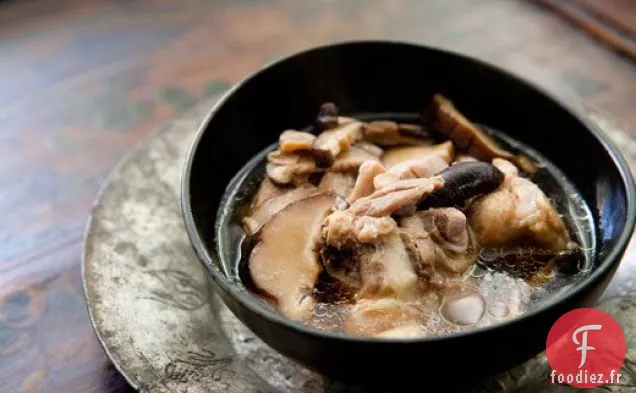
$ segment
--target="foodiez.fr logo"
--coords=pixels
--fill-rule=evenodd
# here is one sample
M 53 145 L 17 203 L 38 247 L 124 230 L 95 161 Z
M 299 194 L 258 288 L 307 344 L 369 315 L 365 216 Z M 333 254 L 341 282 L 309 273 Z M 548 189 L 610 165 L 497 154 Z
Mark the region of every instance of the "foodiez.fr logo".
M 551 383 L 567 384 L 581 388 L 591 388 L 609 384 L 620 384 L 621 375 L 620 370 L 626 357 L 626 341 L 620 325 L 609 315 L 599 310 L 587 308 L 570 311 L 557 320 L 549 332 L 546 344 L 546 355 L 552 370 L 550 377 Z

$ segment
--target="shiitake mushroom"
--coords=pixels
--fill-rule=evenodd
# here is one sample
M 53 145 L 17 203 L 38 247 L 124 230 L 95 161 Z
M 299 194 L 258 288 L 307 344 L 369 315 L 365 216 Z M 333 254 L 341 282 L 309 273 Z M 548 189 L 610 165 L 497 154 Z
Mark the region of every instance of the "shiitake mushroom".
M 302 321 L 310 317 L 316 302 L 312 294 L 314 286 L 322 270 L 315 248 L 322 222 L 324 218 L 335 203 L 335 197 L 328 194 L 319 194 L 294 202 L 279 212 L 263 226 L 258 243 L 253 247 L 248 263 L 249 271 L 253 284 L 257 289 L 276 302 L 279 311 L 290 319 Z
M 462 206 L 465 201 L 475 196 L 489 193 L 498 188 L 503 181 L 504 175 L 499 169 L 487 163 L 481 162 L 463 162 L 449 167 L 437 174 L 444 179 L 444 185 L 426 197 L 423 201 L 418 204 L 418 210 L 422 210 L 434 207 L 443 207 Z

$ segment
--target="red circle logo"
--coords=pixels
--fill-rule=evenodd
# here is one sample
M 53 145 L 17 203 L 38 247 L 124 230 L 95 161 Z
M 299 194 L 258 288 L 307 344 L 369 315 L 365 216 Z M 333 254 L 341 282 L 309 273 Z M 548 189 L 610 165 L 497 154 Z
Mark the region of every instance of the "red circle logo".
M 567 384 L 581 388 L 590 388 L 608 384 L 620 384 L 620 370 L 624 362 L 626 354 L 626 340 L 620 325 L 608 314 L 599 310 L 588 308 L 572 310 L 560 317 L 552 327 L 548 335 L 546 345 L 546 356 L 552 369 L 550 377 L 551 382 L 557 384 Z

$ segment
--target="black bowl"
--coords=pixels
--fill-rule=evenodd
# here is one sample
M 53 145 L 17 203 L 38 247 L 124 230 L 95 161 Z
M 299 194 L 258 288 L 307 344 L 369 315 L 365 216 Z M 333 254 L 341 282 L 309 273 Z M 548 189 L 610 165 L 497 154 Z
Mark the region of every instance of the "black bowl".
M 620 261 L 634 227 L 636 213 L 634 183 L 626 163 L 607 136 L 568 105 L 535 86 L 491 65 L 453 53 L 411 44 L 384 42 L 353 42 L 325 46 L 300 53 L 272 64 L 245 79 L 228 92 L 212 109 L 200 129 L 190 152 L 183 176 L 182 205 L 188 232 L 196 253 L 212 275 L 217 291 L 237 317 L 270 346 L 307 367 L 339 380 L 360 383 L 393 383 L 414 377 L 423 381 L 459 381 L 482 377 L 518 364 L 545 349 L 545 341 L 551 325 L 568 310 L 594 304 L 608 284 Z M 450 336 L 390 341 L 324 332 L 287 319 L 268 307 L 242 285 L 235 274 L 236 254 L 231 247 L 232 229 L 227 222 L 243 196 L 235 193 L 236 187 L 244 181 L 249 168 L 257 164 L 252 157 L 276 141 L 281 130 L 306 127 L 314 118 L 319 105 L 326 101 L 336 102 L 344 113 L 418 113 L 436 91 L 450 97 L 469 118 L 504 132 L 536 149 L 560 168 L 580 191 L 594 215 L 598 245 L 595 269 L 565 295 L 554 299 L 541 308 L 499 325 Z M 221 200 L 226 192 L 235 200 Z

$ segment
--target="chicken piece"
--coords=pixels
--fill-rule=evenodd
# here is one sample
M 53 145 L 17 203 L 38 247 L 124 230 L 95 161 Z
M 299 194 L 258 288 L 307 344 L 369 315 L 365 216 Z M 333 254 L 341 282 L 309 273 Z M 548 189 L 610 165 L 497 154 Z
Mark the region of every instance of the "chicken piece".
M 256 193 L 252 200 L 250 209 L 253 210 L 257 207 L 261 205 L 265 202 L 270 199 L 281 195 L 290 190 L 290 189 L 285 187 L 281 187 L 275 184 L 266 176 L 262 180 Z
M 363 130 L 364 139 L 372 143 L 382 146 L 417 145 L 431 144 L 430 134 L 420 126 L 404 124 L 399 124 L 392 121 L 373 121 L 364 125 Z
M 447 141 L 442 143 L 434 145 L 408 146 L 394 147 L 385 151 L 382 157 L 382 164 L 388 169 L 404 161 L 420 158 L 434 154 L 440 156 L 448 164 L 453 160 L 455 153 L 455 149 L 452 141 Z
M 317 168 L 314 160 L 310 157 L 298 154 L 290 153 L 284 153 L 279 150 L 277 150 L 268 154 L 267 158 L 268 162 L 266 166 L 266 172 L 270 180 L 279 185 L 302 184 L 307 182 L 307 177 L 313 173 L 319 172 L 322 170 Z
M 357 173 L 363 162 L 368 161 L 380 162 L 379 156 L 371 152 L 367 145 L 367 144 L 360 146 L 362 144 L 358 143 L 338 156 L 333 164 L 329 169 L 330 171 L 337 172 L 350 172 Z
M 353 174 L 349 173 L 326 172 L 322 178 L 318 186 L 319 189 L 325 192 L 330 192 L 341 197 L 341 198 L 346 199 L 353 190 L 356 179 Z
M 431 105 L 423 115 L 423 121 L 432 123 L 435 129 L 448 137 L 454 142 L 458 149 L 480 160 L 488 162 L 495 158 L 502 158 L 513 161 L 528 173 L 535 173 L 536 167 L 530 159 L 522 155 L 516 156 L 510 152 L 502 148 L 490 137 L 458 111 L 451 101 L 437 93 L 433 98 Z
M 418 278 L 414 270 L 404 244 L 396 232 L 375 243 L 374 247 L 366 247 L 359 257 L 360 262 L 360 274 L 362 286 L 358 294 L 359 298 L 395 297 L 402 299 L 411 299 L 416 293 Z
M 332 247 L 339 249 L 358 244 L 372 243 L 395 232 L 396 228 L 396 222 L 389 216 L 380 217 L 356 216 L 346 210 L 344 211 L 335 211 L 326 218 L 323 225 L 322 234 L 325 244 Z
M 393 166 L 386 172 L 375 177 L 373 182 L 376 189 L 380 189 L 388 185 L 396 182 L 400 180 L 416 178 L 423 178 L 430 177 L 438 173 L 447 167 L 448 167 L 448 162 L 436 154 L 430 154 L 422 157 L 401 162 Z
M 442 249 L 458 253 L 463 253 L 467 251 L 469 244 L 469 239 L 466 216 L 459 210 L 455 208 L 437 208 L 417 213 L 424 228 Z
M 389 215 L 404 207 L 416 204 L 434 191 L 443 187 L 444 181 L 440 176 L 435 177 L 414 179 L 401 180 L 377 190 L 369 196 L 358 199 L 346 210 L 355 216 L 361 216 L 365 215 L 375 217 L 380 217 Z
M 279 141 L 279 148 L 282 153 L 292 153 L 300 151 L 310 151 L 314 142 L 316 138 L 314 135 L 307 132 L 303 132 L 292 130 L 287 130 L 280 134 Z
M 255 234 L 276 214 L 292 203 L 306 198 L 318 192 L 315 186 L 308 185 L 304 185 L 297 188 L 289 190 L 281 195 L 269 199 L 252 211 L 251 214 L 243 219 L 244 226 L 247 232 L 251 235 Z
M 422 311 L 416 304 L 393 298 L 382 298 L 378 299 L 360 299 L 352 306 L 348 310 L 344 324 L 344 329 L 347 333 L 363 336 L 371 336 L 380 335 L 385 332 L 405 326 L 412 326 L 418 321 L 422 319 Z
M 337 156 L 342 152 L 346 151 L 355 143 L 362 139 L 362 133 L 363 123 L 355 121 L 346 123 L 335 128 L 322 132 L 315 140 L 312 147 L 312 152 L 316 165 L 321 168 L 328 168 L 333 165 Z
M 249 272 L 256 288 L 275 301 L 279 311 L 290 319 L 302 321 L 309 318 L 316 302 L 312 295 L 313 288 L 322 270 L 317 258 L 316 247 L 319 240 L 320 226 L 325 216 L 335 203 L 335 197 L 323 194 L 309 197 L 291 204 L 279 212 L 263 227 L 259 241 L 252 250 L 248 264 Z
M 324 244 L 322 256 L 324 264 L 328 266 L 327 272 L 335 279 L 341 282 L 347 287 L 358 290 L 358 298 L 370 298 L 386 296 L 409 298 L 414 295 L 418 279 L 416 275 L 405 247 L 397 231 L 395 220 L 389 217 L 382 217 L 378 218 L 365 216 L 355 218 L 342 211 L 335 211 L 325 219 L 322 230 Z M 348 259 L 345 263 L 332 260 L 334 255 Z
M 347 199 L 350 204 L 361 198 L 370 195 L 374 190 L 374 178 L 386 171 L 382 165 L 374 161 L 366 161 L 360 166 L 358 176 L 352 190 Z
M 438 268 L 443 268 L 446 272 L 458 275 L 466 271 L 476 260 L 474 249 L 470 244 L 466 217 L 460 210 L 453 208 L 437 208 L 419 212 L 412 216 L 405 217 L 400 220 L 400 226 L 403 238 L 416 264 L 415 270 L 420 278 L 438 285 L 444 281 L 444 276 L 438 276 Z
M 492 247 L 518 245 L 528 245 L 548 249 L 556 252 L 566 250 L 570 244 L 570 240 L 567 228 L 547 197 L 539 187 L 528 179 L 519 176 L 517 168 L 511 162 L 501 159 L 495 159 L 492 164 L 503 172 L 505 176 L 502 184 L 497 190 L 474 201 L 470 206 L 468 214 L 470 224 L 476 234 L 479 244 L 483 247 Z

